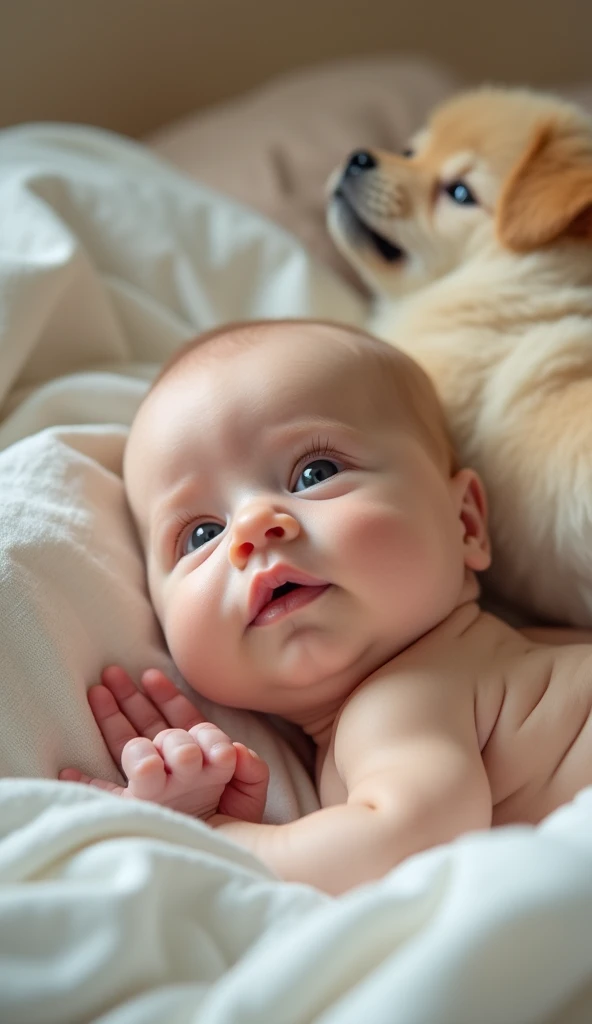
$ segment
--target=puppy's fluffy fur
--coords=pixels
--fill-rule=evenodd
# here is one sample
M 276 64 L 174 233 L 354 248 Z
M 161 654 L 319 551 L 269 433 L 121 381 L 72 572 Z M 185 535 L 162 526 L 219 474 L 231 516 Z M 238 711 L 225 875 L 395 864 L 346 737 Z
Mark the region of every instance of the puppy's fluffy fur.
M 491 582 L 502 596 L 545 618 L 592 627 L 592 122 L 580 110 L 556 99 L 524 91 L 487 88 L 458 96 L 440 108 L 402 156 L 379 151 L 356 153 L 332 178 L 328 220 L 333 238 L 378 298 L 371 330 L 409 352 L 429 372 L 445 404 L 454 439 L 464 463 L 474 466 L 484 479 L 490 498 L 494 562 Z

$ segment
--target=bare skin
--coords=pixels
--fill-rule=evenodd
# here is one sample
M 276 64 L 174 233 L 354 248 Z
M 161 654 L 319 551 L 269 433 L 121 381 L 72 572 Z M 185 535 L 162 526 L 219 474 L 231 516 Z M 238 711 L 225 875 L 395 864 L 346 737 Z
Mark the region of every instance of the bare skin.
M 111 666 L 103 671 L 102 684 L 92 687 L 88 693 L 89 704 L 112 758 L 129 781 L 126 786 L 91 777 L 74 769 L 64 769 L 59 779 L 93 785 L 125 798 L 142 799 L 160 803 L 189 815 L 206 819 L 216 812 L 238 817 L 246 821 L 260 822 L 264 812 L 269 776 L 268 766 L 257 754 L 240 743 L 234 742 L 214 724 L 206 722 L 194 706 L 163 673 L 155 669 L 146 671 L 141 678 L 145 693 L 140 692 L 130 677 L 121 667 Z
M 223 704 L 276 713 L 301 726 L 316 742 L 320 811 L 280 827 L 260 823 L 266 777 L 263 763 L 195 720 L 197 711 L 163 678 L 143 677 L 144 697 L 122 670 L 112 670 L 90 702 L 112 755 L 129 779 L 119 794 L 141 796 L 197 815 L 261 857 L 278 875 L 337 893 L 380 876 L 409 855 L 472 830 L 510 822 L 536 822 L 592 781 L 590 728 L 592 647 L 580 633 L 524 635 L 479 609 L 476 574 L 490 565 L 484 490 L 471 469 L 454 470 L 444 456 L 438 406 L 434 395 L 397 389 L 374 343 L 337 328 L 282 324 L 258 328 L 257 342 L 202 358 L 190 357 L 156 387 L 134 422 L 126 455 L 126 490 L 145 550 L 150 594 L 175 663 L 194 689 Z M 392 352 L 394 380 L 421 373 Z M 64 777 L 100 785 L 69 769 Z

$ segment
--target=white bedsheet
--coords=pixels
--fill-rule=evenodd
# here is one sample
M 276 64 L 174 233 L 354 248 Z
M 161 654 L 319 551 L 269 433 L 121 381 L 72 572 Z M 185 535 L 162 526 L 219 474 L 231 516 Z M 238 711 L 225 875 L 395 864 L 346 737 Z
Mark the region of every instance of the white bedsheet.
M 363 304 L 329 272 L 313 264 L 295 239 L 254 213 L 183 178 L 142 147 L 106 133 L 76 127 L 41 125 L 0 132 L 0 637 L 0 774 L 55 777 L 59 768 L 74 763 L 92 774 L 117 777 L 86 704 L 86 691 L 108 662 L 123 663 L 135 676 L 152 663 L 175 676 L 145 593 L 142 561 L 127 517 L 119 472 L 126 429 L 158 363 L 197 330 L 228 319 L 304 315 L 363 319 Z M 220 709 L 200 700 L 202 710 L 269 760 L 272 770 L 268 818 L 283 821 L 317 805 L 309 778 L 285 741 L 261 717 Z
M 311 262 L 296 241 L 252 213 L 178 176 L 140 147 L 103 133 L 55 125 L 0 132 L 0 775 L 0 785 L 0 1018 L 1 1024 L 187 1022 L 238 1024 L 352 1024 L 364 1019 L 375 1024 L 508 1024 L 592 1021 L 592 791 L 536 829 L 510 829 L 477 835 L 413 859 L 382 881 L 336 901 L 305 887 L 279 883 L 254 859 L 196 821 L 78 787 L 49 781 L 65 763 L 115 777 L 84 697 L 105 662 L 120 661 L 134 673 L 153 663 L 173 672 L 145 594 L 142 565 L 124 505 L 119 469 L 126 428 L 157 363 L 195 330 L 229 318 L 283 315 L 332 316 L 362 322 L 365 310 L 347 288 Z M 272 772 L 268 820 L 287 820 L 317 806 L 309 777 L 290 746 L 263 718 L 213 707 L 195 698 L 204 711 L 270 760 Z
M 255 859 L 200 823 L 143 803 L 132 805 L 96 791 L 37 780 L 0 781 L 0 1018 L 4 1024 L 65 1024 L 93 1020 L 108 1024 L 309 1024 L 395 1024 L 588 1024 L 592 1018 L 592 792 L 588 791 L 538 829 L 514 828 L 469 837 L 412 859 L 382 881 L 335 900 L 306 887 L 275 882 Z

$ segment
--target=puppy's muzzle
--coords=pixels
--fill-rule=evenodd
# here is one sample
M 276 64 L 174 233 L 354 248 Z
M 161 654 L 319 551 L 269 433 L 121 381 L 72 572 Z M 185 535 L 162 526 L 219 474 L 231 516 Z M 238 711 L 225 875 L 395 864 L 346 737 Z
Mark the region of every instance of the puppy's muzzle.
M 382 220 L 397 214 L 400 205 L 396 194 L 381 180 L 379 164 L 375 156 L 368 150 L 357 150 L 350 155 L 334 188 L 332 200 L 338 206 L 340 213 L 339 221 L 350 243 L 370 245 L 381 258 L 388 262 L 400 261 L 406 253 L 392 241 L 377 231 L 374 225 Z

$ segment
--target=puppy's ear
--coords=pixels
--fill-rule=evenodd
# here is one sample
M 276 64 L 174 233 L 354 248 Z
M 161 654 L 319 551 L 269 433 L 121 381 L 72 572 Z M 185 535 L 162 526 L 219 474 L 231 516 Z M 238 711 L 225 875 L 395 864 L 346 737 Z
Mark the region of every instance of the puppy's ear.
M 592 241 L 592 134 L 587 135 L 582 128 L 571 126 L 564 128 L 555 124 L 541 127 L 525 155 L 511 175 L 501 196 L 497 217 L 497 234 L 502 244 L 513 251 L 525 253 L 552 243 L 562 238 L 576 238 Z

